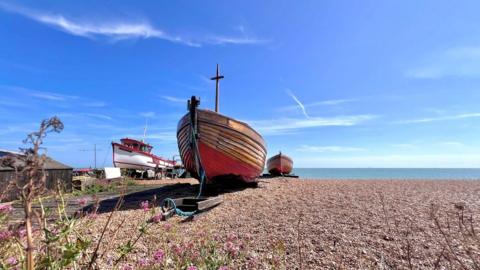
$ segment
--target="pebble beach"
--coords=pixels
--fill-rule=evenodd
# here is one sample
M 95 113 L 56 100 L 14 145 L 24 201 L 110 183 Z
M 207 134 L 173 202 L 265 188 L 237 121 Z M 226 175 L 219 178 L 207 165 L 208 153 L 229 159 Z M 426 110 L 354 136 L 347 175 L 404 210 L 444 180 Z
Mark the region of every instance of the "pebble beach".
M 205 245 L 211 245 L 218 249 L 218 259 L 212 269 L 220 266 L 226 269 L 440 269 L 444 268 L 455 269 L 474 269 L 474 261 L 480 259 L 479 244 L 464 234 L 472 228 L 473 232 L 480 230 L 480 181 L 415 180 L 308 180 L 285 178 L 261 179 L 257 187 L 222 192 L 223 203 L 191 221 L 184 222 L 183 218 L 177 217 L 151 224 L 149 231 L 138 243 L 135 251 L 125 257 L 124 265 L 140 269 L 181 269 L 174 258 L 184 256 L 194 264 L 198 256 L 206 256 L 202 251 Z M 120 210 L 113 218 L 106 243 L 115 245 L 134 235 L 138 225 L 147 216 L 144 210 L 139 206 Z M 94 220 L 84 218 L 86 223 L 85 233 L 96 236 L 110 214 L 106 212 L 97 216 Z M 102 267 L 108 270 L 109 264 L 116 256 L 114 252 L 106 252 Z M 159 250 L 163 253 L 161 266 L 149 264 Z M 181 191 L 186 195 L 193 194 L 197 184 L 192 180 L 192 188 Z M 198 269 L 209 268 L 205 265 L 198 265 Z

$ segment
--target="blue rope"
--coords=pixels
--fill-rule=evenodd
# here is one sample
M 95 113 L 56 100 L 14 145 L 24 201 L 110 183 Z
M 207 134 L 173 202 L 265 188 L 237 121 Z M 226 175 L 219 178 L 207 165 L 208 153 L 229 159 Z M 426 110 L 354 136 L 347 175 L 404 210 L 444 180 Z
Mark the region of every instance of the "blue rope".
M 200 181 L 199 191 L 196 197 L 197 199 L 200 198 L 203 190 L 203 186 L 206 178 L 205 172 L 202 165 L 201 158 L 199 151 L 196 137 L 196 133 L 194 129 L 192 121 L 190 120 L 191 133 L 191 137 L 194 148 L 195 164 L 199 173 Z M 170 198 L 165 198 L 162 203 L 163 206 L 168 206 L 168 208 L 173 209 L 178 216 L 186 217 L 190 217 L 196 214 L 198 212 L 196 211 L 187 212 L 189 211 L 183 211 L 177 207 L 174 201 Z
M 175 214 L 179 216 L 185 217 L 189 217 L 194 215 L 197 211 L 183 211 L 177 207 L 174 201 L 170 198 L 166 198 L 163 202 L 164 205 L 168 205 L 170 209 L 171 208 L 175 210 Z

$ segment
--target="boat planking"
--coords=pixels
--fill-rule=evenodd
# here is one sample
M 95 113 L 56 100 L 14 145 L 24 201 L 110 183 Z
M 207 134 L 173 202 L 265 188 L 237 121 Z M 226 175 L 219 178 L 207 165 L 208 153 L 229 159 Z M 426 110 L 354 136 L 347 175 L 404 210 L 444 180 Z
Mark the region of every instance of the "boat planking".
M 268 159 L 267 164 L 267 168 L 268 172 L 272 175 L 289 175 L 291 172 L 293 168 L 293 161 L 289 156 L 285 155 L 280 152 L 280 153 Z
M 207 184 L 220 177 L 233 177 L 245 182 L 254 182 L 258 176 L 262 173 L 264 167 L 266 156 L 266 151 L 265 142 L 262 136 L 245 123 L 209 110 L 197 109 L 196 113 L 198 133 L 197 143 L 201 162 L 207 178 Z M 179 122 L 177 130 L 178 147 L 185 169 L 191 173 L 195 178 L 199 178 L 199 173 L 196 168 L 194 156 L 194 151 L 190 142 L 191 134 L 191 116 L 188 112 Z

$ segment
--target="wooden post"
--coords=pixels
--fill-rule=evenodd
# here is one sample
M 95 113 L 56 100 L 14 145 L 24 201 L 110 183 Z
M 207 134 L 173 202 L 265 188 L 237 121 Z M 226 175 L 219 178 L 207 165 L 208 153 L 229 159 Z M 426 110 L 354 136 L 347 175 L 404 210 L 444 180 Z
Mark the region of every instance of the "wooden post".
M 211 78 L 211 80 L 215 80 L 216 82 L 216 88 L 215 105 L 215 112 L 218 112 L 219 110 L 219 80 L 224 78 L 224 76 L 221 76 L 219 73 L 219 65 L 217 64 L 216 72 L 216 76 Z

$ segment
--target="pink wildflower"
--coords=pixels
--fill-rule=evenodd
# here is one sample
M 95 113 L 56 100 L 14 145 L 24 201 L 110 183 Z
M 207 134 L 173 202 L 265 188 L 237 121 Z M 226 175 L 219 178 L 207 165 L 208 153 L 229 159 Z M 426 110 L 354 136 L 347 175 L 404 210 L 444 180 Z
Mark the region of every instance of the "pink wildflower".
M 175 245 L 174 244 L 173 249 L 175 254 L 180 257 L 183 253 L 183 250 L 181 246 Z
M 237 236 L 234 234 L 232 233 L 227 236 L 227 241 L 233 241 L 237 239 Z
M 60 233 L 60 228 L 56 227 L 52 229 L 51 232 L 52 234 L 56 235 Z
M 86 198 L 80 198 L 82 199 L 78 199 L 77 201 L 79 205 L 83 207 L 84 206 L 88 203 L 88 199 Z
M 167 231 L 169 231 L 171 229 L 172 225 L 169 223 L 165 223 L 164 225 L 164 229 Z
M 230 269 L 226 266 L 222 266 L 217 269 L 219 270 L 228 270 Z
M 141 202 L 140 206 L 141 206 L 144 211 L 144 212 L 148 212 L 150 210 L 149 205 L 148 199 L 147 201 L 145 201 Z
M 25 237 L 26 235 L 26 230 L 25 228 L 21 228 L 17 230 L 17 235 L 20 239 Z
M 199 269 L 195 266 L 190 266 L 186 269 L 189 270 L 197 270 Z
M 127 264 L 123 266 L 122 270 L 133 270 L 133 267 L 129 264 Z
M 160 249 L 158 250 L 154 253 L 153 257 L 155 261 L 155 262 L 159 263 L 162 262 L 165 256 L 165 254 L 163 250 Z
M 149 265 L 149 260 L 145 258 L 140 258 L 139 260 L 138 258 L 137 264 L 140 266 L 145 266 Z
M 157 214 L 153 216 L 151 220 L 153 221 L 151 222 L 158 223 L 163 220 L 163 216 L 160 212 L 160 214 Z
M 0 206 L 0 214 L 8 214 L 13 211 L 13 207 L 9 204 L 3 204 L 1 205 Z
M 16 265 L 18 262 L 16 258 L 12 256 L 13 257 L 10 257 L 6 259 L 6 263 L 11 266 Z
M 229 241 L 225 243 L 224 248 L 231 256 L 236 256 L 238 252 L 238 248 L 231 242 Z

